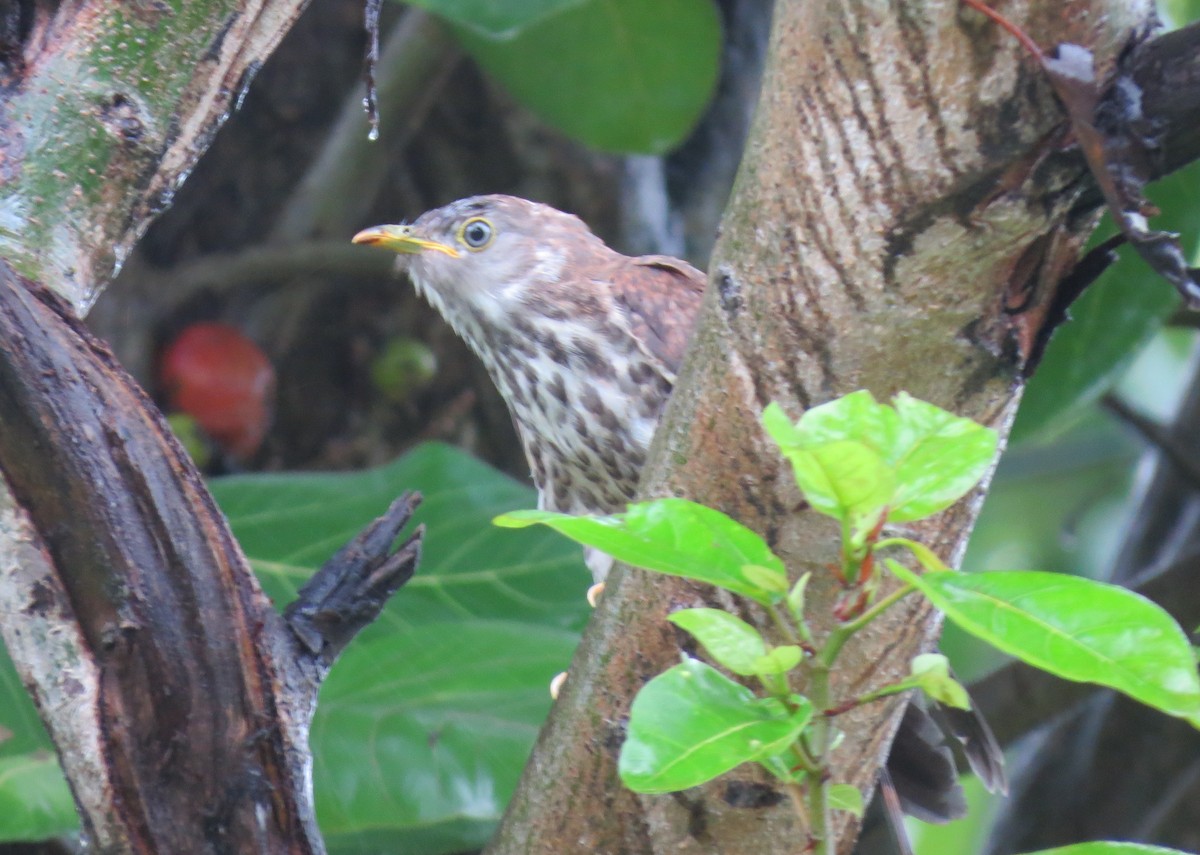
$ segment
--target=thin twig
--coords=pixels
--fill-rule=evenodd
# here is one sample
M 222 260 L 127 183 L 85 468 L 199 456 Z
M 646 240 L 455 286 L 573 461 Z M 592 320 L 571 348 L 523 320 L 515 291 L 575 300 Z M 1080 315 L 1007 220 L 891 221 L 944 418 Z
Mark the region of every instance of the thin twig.
M 269 237 L 271 243 L 286 244 L 315 237 L 337 235 L 355 226 L 370 209 L 384 183 L 387 149 L 369 141 L 362 106 L 366 90 L 361 84 L 348 96 L 322 150 L 285 205 Z M 459 53 L 444 26 L 422 10 L 410 8 L 391 32 L 377 67 L 378 97 L 384 111 L 380 131 L 392 150 L 400 148 L 418 131 L 449 73 L 458 62 Z
M 1134 429 L 1139 435 L 1163 454 L 1180 475 L 1194 487 L 1200 490 L 1200 462 L 1197 458 L 1197 450 L 1182 443 L 1178 436 L 1167 427 L 1137 411 L 1116 394 L 1110 392 L 1101 398 L 1101 405 L 1118 420 Z
M 182 302 L 202 288 L 219 293 L 249 285 L 282 283 L 301 277 L 327 276 L 377 280 L 388 277 L 395 268 L 395 255 L 385 250 L 353 245 L 343 240 L 311 241 L 285 246 L 257 246 L 230 253 L 218 253 L 202 256 L 171 268 L 149 268 L 141 276 L 151 290 L 157 285 L 169 289 L 176 303 Z

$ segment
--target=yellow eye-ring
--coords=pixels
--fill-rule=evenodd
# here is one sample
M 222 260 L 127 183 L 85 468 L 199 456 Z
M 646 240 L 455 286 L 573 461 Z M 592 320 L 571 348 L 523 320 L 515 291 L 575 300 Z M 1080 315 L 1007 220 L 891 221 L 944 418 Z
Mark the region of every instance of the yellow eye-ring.
M 466 220 L 458 230 L 458 240 L 472 250 L 477 251 L 486 248 L 494 238 L 494 231 L 490 222 L 484 218 L 476 217 Z

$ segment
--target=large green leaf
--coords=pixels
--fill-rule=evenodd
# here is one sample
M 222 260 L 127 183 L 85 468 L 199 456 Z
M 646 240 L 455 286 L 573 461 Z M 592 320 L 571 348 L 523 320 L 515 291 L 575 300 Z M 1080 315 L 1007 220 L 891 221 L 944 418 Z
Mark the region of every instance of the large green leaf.
M 0 758 L 0 820 L 5 840 L 40 840 L 68 832 L 78 826 L 73 798 L 53 754 L 45 751 L 33 751 L 22 754 Z
M 1037 571 L 1002 571 L 965 574 L 952 572 L 917 574 L 888 558 L 887 565 L 892 572 L 921 591 L 960 628 L 1031 665 L 1070 680 L 1108 686 L 1167 713 L 1184 718 L 1200 728 L 1200 685 L 1195 656 L 1184 632 L 1166 612 L 1142 596 L 1121 587 L 1075 576 Z
M 778 700 L 758 698 L 750 690 L 726 677 L 712 667 L 694 659 L 687 659 L 647 683 L 638 694 L 631 708 L 628 733 L 619 758 L 619 773 L 624 784 L 637 792 L 658 793 L 678 791 L 706 782 L 745 762 L 759 760 L 780 753 L 794 741 L 811 717 L 811 706 L 804 702 L 790 715 Z
M 265 588 L 284 606 L 313 570 L 405 490 L 418 489 L 426 498 L 416 517 L 428 528 L 419 572 L 334 666 L 324 687 L 313 726 L 314 776 L 319 819 L 333 852 L 455 852 L 479 847 L 498 820 L 550 703 L 547 687 L 552 676 L 566 667 L 588 610 L 583 596 L 589 581 L 579 548 L 545 531 L 506 532 L 489 525 L 495 514 L 535 502 L 533 491 L 457 450 L 428 444 L 381 468 L 351 473 L 236 476 L 210 484 Z M 0 841 L 62 833 L 75 827 L 69 791 L 45 749 L 49 744 L 9 662 L 0 667 L 0 724 L 15 733 L 0 749 L 7 766 L 0 768 Z
M 694 127 L 710 97 L 717 77 L 721 27 L 713 0 L 590 0 L 525 28 L 513 38 L 501 41 L 485 38 L 472 30 L 459 31 L 463 45 L 510 93 L 548 123 L 596 148 L 621 152 L 662 153 L 676 145 Z
M 68 833 L 78 827 L 73 798 L 55 759 L 53 746 L 26 692 L 4 647 L 0 643 L 0 841 L 37 840 Z
M 1182 26 L 1193 20 L 1200 19 L 1200 0 L 1159 0 L 1159 10 L 1166 12 L 1167 21 L 1168 25 Z
M 21 681 L 4 646 L 0 642 L 0 735 L 7 737 L 0 739 L 0 757 L 10 757 L 38 752 L 53 752 L 53 746 L 41 722 L 36 709 Z M 4 815 L 0 812 L 0 839 L 9 839 L 4 837 Z
M 317 807 L 322 831 L 331 847 L 340 852 L 455 852 L 483 846 L 503 811 L 550 704 L 549 678 L 565 667 L 578 639 L 573 632 L 513 621 L 489 620 L 419 624 L 406 631 L 351 646 L 335 667 L 321 694 L 313 735 Z
M 502 813 L 550 703 L 547 687 L 554 674 L 565 669 L 588 611 L 584 597 L 589 580 L 579 548 L 545 531 L 504 532 L 489 525 L 495 514 L 536 502 L 533 491 L 460 451 L 441 445 L 425 445 L 384 467 L 356 473 L 243 476 L 221 479 L 211 485 L 236 535 L 269 591 L 285 604 L 310 573 L 403 490 L 419 489 L 425 497 L 414 521 L 428 527 L 419 572 L 335 665 L 322 691 L 313 727 L 314 771 L 319 821 L 333 848 L 340 852 L 420 851 L 424 854 L 466 850 L 481 845 Z
M 782 562 L 756 533 L 717 510 L 680 498 L 663 498 L 629 505 L 626 513 L 607 516 L 580 517 L 545 511 L 526 510 L 510 513 L 496 519 L 496 525 L 512 528 L 543 524 L 579 542 L 603 551 L 626 563 L 654 571 L 707 582 L 750 598 L 765 605 L 782 600 L 788 589 L 786 570 Z
M 1053 438 L 1075 423 L 1084 410 L 1113 385 L 1127 366 L 1180 302 L 1173 287 L 1152 270 L 1128 247 L 1121 249 L 1121 260 L 1106 272 L 1071 309 L 1072 319 L 1055 331 L 1044 358 L 1027 387 L 1012 432 L 1012 442 Z M 1153 227 L 1179 232 L 1186 250 L 1195 258 L 1200 241 L 1200 163 L 1195 163 L 1152 186 L 1149 195 L 1164 213 L 1150 222 Z M 1102 233 L 1113 234 L 1111 224 Z
M 419 571 L 366 634 L 371 636 L 425 622 L 495 618 L 580 630 L 588 615 L 584 594 L 589 582 L 579 549 L 543 532 L 501 532 L 489 523 L 495 514 L 536 503 L 534 491 L 452 447 L 429 443 L 385 466 L 361 472 L 238 476 L 215 480 L 209 487 L 229 519 L 233 532 L 271 595 L 285 605 L 317 566 L 383 510 L 399 492 L 418 489 L 425 497 L 413 520 L 428 527 Z
M 485 37 L 495 39 L 509 39 L 519 34 L 522 30 L 566 9 L 580 5 L 590 0 L 405 0 L 413 5 L 421 7 L 456 25 Z

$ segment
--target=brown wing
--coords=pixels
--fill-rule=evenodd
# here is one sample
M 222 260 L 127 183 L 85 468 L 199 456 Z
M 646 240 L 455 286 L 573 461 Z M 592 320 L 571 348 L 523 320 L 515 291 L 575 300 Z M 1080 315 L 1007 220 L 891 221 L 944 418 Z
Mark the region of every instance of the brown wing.
M 624 258 L 613 269 L 611 279 L 614 299 L 628 310 L 633 331 L 649 352 L 661 360 L 671 373 L 677 372 L 696 322 L 706 281 L 703 273 L 686 262 L 666 256 L 644 256 L 635 258 Z

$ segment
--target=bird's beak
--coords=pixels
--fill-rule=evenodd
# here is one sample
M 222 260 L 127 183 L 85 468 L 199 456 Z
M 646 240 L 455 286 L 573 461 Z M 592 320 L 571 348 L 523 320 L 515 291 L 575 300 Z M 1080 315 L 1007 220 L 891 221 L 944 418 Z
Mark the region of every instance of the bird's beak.
M 459 253 L 451 246 L 417 236 L 411 226 L 399 225 L 379 225 L 358 232 L 352 239 L 352 243 L 378 246 L 403 254 L 418 254 L 425 250 L 440 252 L 452 257 L 458 257 Z

